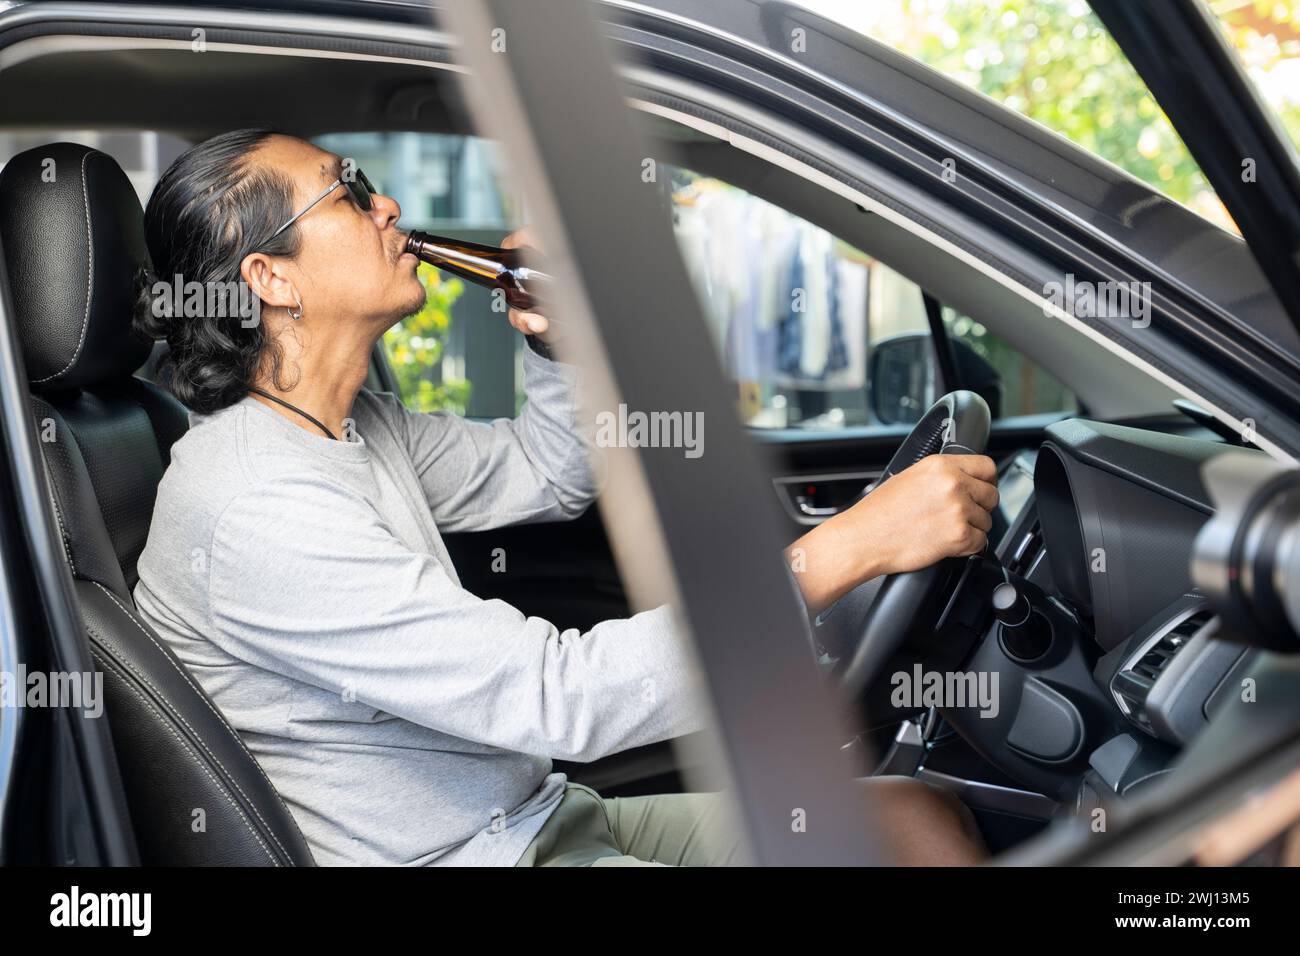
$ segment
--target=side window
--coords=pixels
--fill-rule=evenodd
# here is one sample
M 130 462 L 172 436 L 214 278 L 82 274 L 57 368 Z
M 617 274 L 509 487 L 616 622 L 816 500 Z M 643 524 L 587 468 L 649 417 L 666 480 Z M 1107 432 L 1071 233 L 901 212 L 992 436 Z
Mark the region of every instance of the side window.
M 825 430 L 914 422 L 937 397 L 937 364 L 922 288 L 883 263 L 807 221 L 727 183 L 678 168 L 670 168 L 673 215 L 678 240 L 728 377 L 735 383 L 741 418 L 752 427 Z M 1041 369 L 976 322 L 943 309 L 964 384 L 978 382 L 1002 417 L 1075 408 L 1073 396 Z
M 447 410 L 477 418 L 513 417 L 521 402 L 521 337 L 491 308 L 488 291 L 421 264 L 420 273 L 429 295 L 423 308 L 388 331 L 382 340 L 404 404 L 417 411 Z M 386 132 L 327 134 L 315 139 L 316 144 L 356 163 L 383 193 L 394 197 L 402 208 L 402 226 L 496 245 L 521 222 L 518 200 L 502 187 L 501 164 L 492 143 L 477 137 L 447 134 Z
M 996 387 L 985 396 L 996 419 L 1061 411 L 1073 412 L 1079 410 L 1076 397 L 1052 375 L 972 319 L 944 305 L 942 317 L 949 336 L 959 354 L 958 363 L 963 383 L 978 390 L 979 383 L 984 380 L 996 381 Z

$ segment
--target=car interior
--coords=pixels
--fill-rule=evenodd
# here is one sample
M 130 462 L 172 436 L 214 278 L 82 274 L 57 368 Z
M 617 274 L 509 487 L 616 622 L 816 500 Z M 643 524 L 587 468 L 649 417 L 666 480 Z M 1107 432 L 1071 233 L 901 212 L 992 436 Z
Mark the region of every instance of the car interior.
M 862 772 L 908 773 L 952 789 L 971 807 L 992 850 L 1015 848 L 1058 820 L 1124 801 L 1178 768 L 1180 756 L 1216 714 L 1232 707 L 1235 682 L 1251 667 L 1253 651 L 1212 640 L 1218 621 L 1188 575 L 1193 539 L 1213 510 L 1200 467 L 1229 446 L 1213 418 L 1173 403 L 1188 397 L 1166 377 L 1082 328 L 1060 320 L 959 253 L 863 205 L 791 163 L 779 163 L 662 104 L 629 100 L 663 161 L 727 182 L 830 232 L 916 283 L 930 299 L 977 321 L 1057 379 L 1076 398 L 1077 410 L 992 418 L 986 450 L 998 463 L 1001 498 L 994 555 L 949 568 L 904 621 L 876 583 L 822 616 L 814 628 L 814 652 L 832 680 L 851 663 L 863 627 L 888 627 L 900 640 L 857 695 L 855 747 Z M 9 158 L 0 177 L 0 229 L 37 432 L 60 436 L 41 443 L 64 551 L 96 663 L 104 671 L 114 748 L 143 863 L 310 865 L 312 855 L 287 808 L 224 717 L 133 609 L 131 593 L 158 483 L 189 418 L 186 410 L 154 380 L 159 354 L 128 335 L 134 267 L 146 258 L 140 197 L 116 161 L 98 149 L 52 142 Z M 348 131 L 470 132 L 455 72 L 410 59 L 255 48 L 214 50 L 197 57 L 177 41 L 53 36 L 25 41 L 0 53 L 4 82 L 31 93 L 0 101 L 0 130 L 152 129 L 192 143 L 227 129 L 264 124 L 307 138 Z M 597 509 L 572 522 L 448 536 L 447 544 L 467 589 L 568 627 L 584 628 L 633 611 Z M 772 493 L 791 540 L 860 496 L 925 424 L 918 417 L 889 425 L 835 430 L 751 429 L 769 464 Z M 1007 706 L 991 719 L 972 711 L 890 707 L 884 674 L 946 658 L 966 669 L 999 673 Z M 560 770 L 610 796 L 680 790 L 707 778 L 708 768 L 681 764 L 692 749 L 667 743 Z M 198 804 L 220 819 L 208 826 L 239 838 L 208 844 L 178 838 Z M 1012 584 L 1028 625 L 991 603 L 1000 584 Z M 395 380 L 379 347 L 369 387 L 392 390 Z M 510 575 L 491 574 L 489 555 L 502 546 L 512 555 Z M 40 185 L 46 159 L 61 171 L 55 185 Z M 949 381 L 927 393 L 930 402 L 963 383 Z

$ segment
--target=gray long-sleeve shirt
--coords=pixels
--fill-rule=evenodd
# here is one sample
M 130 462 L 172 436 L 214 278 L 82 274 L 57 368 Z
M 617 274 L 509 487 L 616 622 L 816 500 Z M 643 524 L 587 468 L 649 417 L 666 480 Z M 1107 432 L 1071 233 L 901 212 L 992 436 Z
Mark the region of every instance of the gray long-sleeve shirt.
M 575 517 L 596 494 L 587 458 L 591 429 L 578 419 L 574 369 L 524 351 L 526 405 L 517 419 L 478 424 L 452 415 L 412 413 L 393 397 L 361 391 L 354 407 L 355 440 L 335 441 L 299 427 L 251 397 L 209 416 L 194 416 L 163 478 L 134 596 L 139 609 L 208 692 L 267 772 L 321 864 L 514 864 L 559 801 L 565 778 L 550 771 L 552 758 L 584 761 L 700 729 L 702 720 L 682 645 L 667 607 L 600 624 L 584 634 L 528 617 L 499 600 L 481 600 L 462 588 L 439 533 Z

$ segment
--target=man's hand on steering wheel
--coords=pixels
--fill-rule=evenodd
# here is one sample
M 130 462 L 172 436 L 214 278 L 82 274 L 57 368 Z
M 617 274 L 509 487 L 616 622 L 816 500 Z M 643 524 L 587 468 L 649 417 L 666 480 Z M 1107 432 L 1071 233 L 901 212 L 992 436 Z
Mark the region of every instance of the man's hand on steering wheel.
M 983 551 L 992 522 L 991 511 L 998 503 L 995 463 L 985 455 L 930 455 L 887 479 L 854 505 L 805 534 L 787 550 L 809 610 L 815 615 L 863 582 L 882 574 L 898 574 L 927 568 L 945 558 L 966 556 Z

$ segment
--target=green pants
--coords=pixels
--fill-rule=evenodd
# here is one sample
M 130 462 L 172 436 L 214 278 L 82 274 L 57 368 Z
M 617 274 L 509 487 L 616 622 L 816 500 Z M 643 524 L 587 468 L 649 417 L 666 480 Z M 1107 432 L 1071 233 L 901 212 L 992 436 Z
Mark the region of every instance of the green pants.
M 742 864 L 740 836 L 734 825 L 730 806 L 722 795 L 710 793 L 679 793 L 648 796 L 605 799 L 589 787 L 569 782 L 563 798 L 519 860 L 517 866 L 714 866 Z

